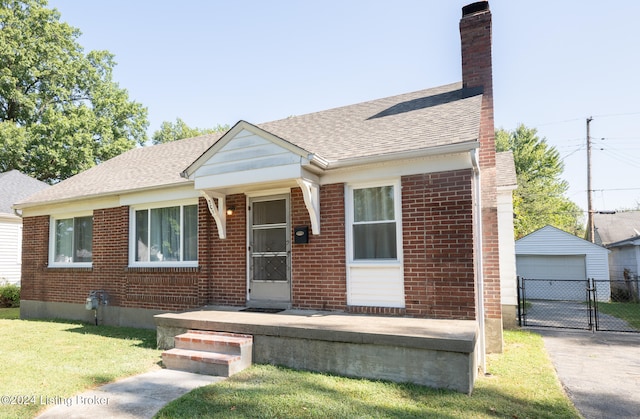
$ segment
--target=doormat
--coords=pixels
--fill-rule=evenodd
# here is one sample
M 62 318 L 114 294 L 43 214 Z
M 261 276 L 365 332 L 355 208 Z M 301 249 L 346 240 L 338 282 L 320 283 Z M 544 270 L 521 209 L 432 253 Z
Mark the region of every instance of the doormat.
M 272 314 L 281 312 L 285 310 L 286 309 L 272 308 L 246 308 L 239 311 L 244 312 L 249 312 L 264 313 L 268 313 Z

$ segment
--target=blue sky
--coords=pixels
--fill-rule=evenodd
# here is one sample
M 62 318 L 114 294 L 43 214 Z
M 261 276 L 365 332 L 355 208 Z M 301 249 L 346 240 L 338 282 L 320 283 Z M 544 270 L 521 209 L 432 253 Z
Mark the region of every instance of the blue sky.
M 462 7 L 472 1 L 396 0 L 249 1 L 183 0 L 177 3 L 159 0 L 50 0 L 49 5 L 60 10 L 63 20 L 84 32 L 79 41 L 87 50 L 106 49 L 116 55 L 115 81 L 128 90 L 131 98 L 149 107 L 150 135 L 164 121 L 174 121 L 178 116 L 191 126 L 203 128 L 245 120 L 259 123 L 460 81 L 461 75 L 458 25 Z M 591 116 L 593 197 L 595 210 L 636 208 L 640 202 L 640 30 L 636 20 L 640 13 L 640 2 L 633 0 L 600 1 L 592 0 L 547 0 L 529 1 L 495 0 L 489 2 L 493 17 L 493 66 L 496 127 L 512 130 L 520 123 L 538 129 L 538 134 L 559 150 L 565 164 L 564 178 L 571 184 L 567 196 L 586 211 L 586 118 Z

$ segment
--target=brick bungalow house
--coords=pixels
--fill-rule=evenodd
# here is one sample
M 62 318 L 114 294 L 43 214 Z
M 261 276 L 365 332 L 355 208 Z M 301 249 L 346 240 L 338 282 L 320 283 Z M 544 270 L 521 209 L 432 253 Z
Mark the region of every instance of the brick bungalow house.
M 491 15 L 487 2 L 482 1 L 464 7 L 460 27 L 462 52 L 462 82 L 261 124 L 240 121 L 223 135 L 207 135 L 150 147 L 134 149 L 64 181 L 19 203 L 24 225 L 21 317 L 89 318 L 84 302 L 91 290 L 103 290 L 109 298 L 104 323 L 153 327 L 153 314 L 216 305 L 300 308 L 445 319 L 477 320 L 485 335 L 487 352 L 502 350 L 502 323 L 491 56 Z

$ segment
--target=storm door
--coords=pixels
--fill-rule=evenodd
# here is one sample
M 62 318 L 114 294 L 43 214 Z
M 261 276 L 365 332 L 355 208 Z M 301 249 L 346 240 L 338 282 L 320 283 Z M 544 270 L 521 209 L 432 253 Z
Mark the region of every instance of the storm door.
M 251 306 L 278 307 L 287 308 L 291 299 L 290 263 L 291 247 L 290 239 L 289 202 L 289 195 L 277 195 L 279 196 L 259 197 L 252 198 L 249 203 L 249 246 L 248 250 L 249 276 L 249 302 Z

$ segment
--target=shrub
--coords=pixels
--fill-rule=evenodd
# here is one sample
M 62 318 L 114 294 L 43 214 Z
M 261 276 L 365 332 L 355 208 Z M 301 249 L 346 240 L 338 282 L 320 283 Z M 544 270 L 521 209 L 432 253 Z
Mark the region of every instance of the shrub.
M 20 303 L 20 287 L 14 284 L 0 282 L 0 307 L 19 307 Z

